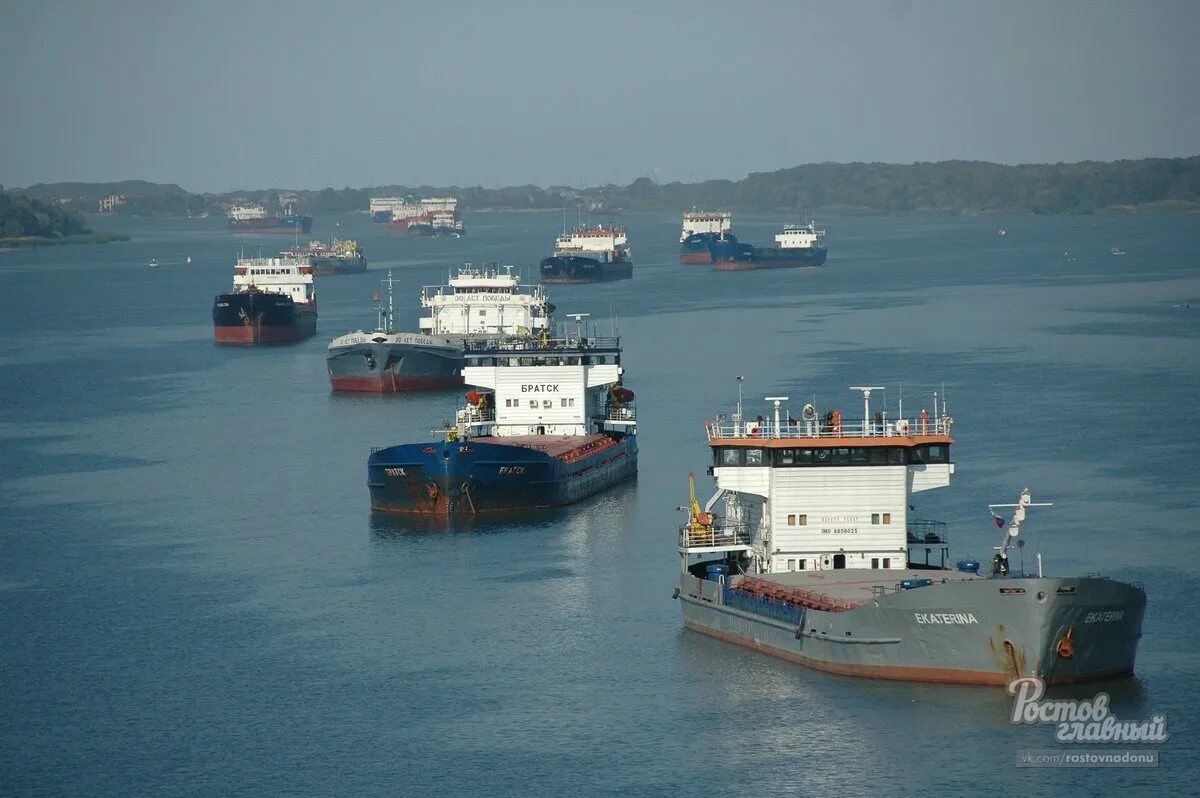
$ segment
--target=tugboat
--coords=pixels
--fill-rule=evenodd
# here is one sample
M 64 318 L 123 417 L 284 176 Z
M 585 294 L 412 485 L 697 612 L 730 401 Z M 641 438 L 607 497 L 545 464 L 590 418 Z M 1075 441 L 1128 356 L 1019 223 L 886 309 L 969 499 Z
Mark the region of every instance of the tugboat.
M 557 237 L 553 254 L 541 261 L 540 266 L 543 283 L 593 283 L 632 277 L 633 265 L 625 230 L 615 226 L 600 226 L 592 227 L 580 226 Z
M 493 263 L 482 268 L 466 264 L 443 286 L 426 286 L 422 291 L 421 303 L 424 310 L 417 333 L 394 330 L 393 284 L 390 270 L 386 282 L 387 305 L 375 294 L 378 325 L 372 332 L 357 331 L 335 338 L 328 347 L 327 364 L 332 390 L 384 393 L 455 388 L 463 385 L 464 340 L 534 335 L 548 327 L 552 308 L 542 287 L 522 285 L 510 266 L 503 269 Z
M 815 222 L 807 225 L 786 225 L 781 233 L 775 235 L 775 246 L 748 248 L 734 240 L 730 246 L 715 244 L 713 250 L 713 260 L 717 270 L 729 271 L 755 269 L 809 266 L 819 266 L 825 263 L 828 251 L 821 244 L 826 231 L 816 229 Z
M 732 213 L 725 211 L 698 211 L 694 210 L 683 214 L 680 242 L 680 262 L 687 264 L 712 264 L 713 257 L 710 247 L 721 238 L 737 242 L 732 233 Z
M 240 258 L 236 263 L 233 292 L 216 295 L 213 306 L 214 340 L 219 344 L 252 345 L 297 342 L 316 334 L 317 310 L 312 268 L 305 260 L 281 256 L 277 258 Z
M 636 415 L 633 392 L 623 387 L 620 339 L 584 335 L 583 320 L 587 314 L 574 314 L 576 334 L 551 336 L 548 330 L 533 338 L 468 341 L 465 352 L 466 404 L 456 415 L 456 425 L 440 432 L 439 440 L 390 446 L 373 451 L 368 460 L 368 482 L 373 511 L 448 517 L 554 507 L 573 503 L 637 475 Z
M 945 523 L 909 516 L 912 494 L 947 486 L 956 468 L 950 457 L 952 420 L 943 408 L 911 418 L 869 412 L 872 387 L 862 387 L 865 420 L 844 420 L 839 409 L 822 414 L 810 403 L 796 419 L 780 407 L 787 397 L 765 397 L 774 407 L 773 418 L 744 419 L 740 402 L 732 417 L 705 422 L 717 492 L 701 507 L 692 488 L 687 521 L 679 530 L 678 546 L 682 569 L 676 591 L 686 628 L 830 673 L 884 679 L 1005 686 L 1016 678 L 1036 677 L 1048 684 L 1084 682 L 1132 675 L 1146 601 L 1143 586 L 1098 576 L 1045 576 L 1039 552 L 1032 574 L 1012 566 L 1010 558 L 1031 508 L 1040 507 L 1024 489 L 1015 504 L 988 505 L 1003 536 L 984 575 L 978 561 L 962 560 L 950 569 Z M 997 510 L 1011 512 L 1007 522 Z

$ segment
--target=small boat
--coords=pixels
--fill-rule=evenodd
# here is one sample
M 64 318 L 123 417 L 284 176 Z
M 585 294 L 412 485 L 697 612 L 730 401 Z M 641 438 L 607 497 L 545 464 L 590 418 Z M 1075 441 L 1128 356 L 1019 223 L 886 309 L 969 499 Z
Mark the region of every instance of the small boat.
M 1113 256 L 1117 256 L 1126 255 L 1125 251 L 1117 247 L 1113 247 L 1110 251 Z
M 158 259 L 151 258 L 149 262 L 149 268 L 157 268 L 159 264 L 157 260 Z
M 193 263 L 192 262 L 192 260 L 190 256 L 189 255 L 186 259 L 186 263 L 189 264 Z
M 1006 236 L 1007 234 L 1007 230 L 1003 228 L 999 228 L 997 232 L 998 236 Z

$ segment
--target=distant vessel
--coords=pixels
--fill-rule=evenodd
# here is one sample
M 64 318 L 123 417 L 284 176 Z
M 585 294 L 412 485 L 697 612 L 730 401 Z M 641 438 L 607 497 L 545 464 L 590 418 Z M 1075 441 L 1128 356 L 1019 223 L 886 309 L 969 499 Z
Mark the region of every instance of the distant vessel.
M 710 264 L 714 261 L 710 247 L 719 240 L 726 240 L 736 243 L 736 238 L 732 232 L 732 213 L 724 211 L 691 211 L 683 214 L 680 242 L 680 262 L 690 264 Z
M 719 242 L 713 245 L 713 259 L 717 270 L 737 270 L 813 266 L 824 265 L 828 250 L 821 244 L 826 231 L 816 229 L 814 222 L 807 225 L 786 225 L 781 233 L 774 236 L 776 245 L 768 247 L 754 247 L 748 251 L 745 244 Z
M 465 234 L 465 229 L 458 210 L 458 199 L 453 197 L 426 198 L 418 200 L 389 197 L 370 199 L 370 210 L 373 221 L 388 222 L 392 230 L 418 236 L 442 236 L 459 237 Z
M 158 268 L 159 264 L 156 258 L 151 258 L 149 262 L 149 268 Z
M 327 363 L 332 389 L 340 391 L 364 391 L 382 393 L 461 387 L 465 338 L 484 339 L 534 335 L 548 328 L 552 308 L 542 287 L 522 285 L 510 267 L 491 265 L 479 268 L 466 263 L 445 286 L 424 287 L 421 302 L 425 312 L 419 323 L 420 333 L 397 332 L 394 327 L 393 285 L 390 271 L 386 283 L 386 305 L 376 294 L 378 321 L 375 331 L 357 331 L 334 339 L 329 345 Z
M 192 258 L 189 256 L 187 256 L 186 261 L 187 264 L 191 264 L 192 262 Z
M 219 344 L 252 345 L 296 342 L 314 335 L 316 330 L 317 310 L 312 267 L 304 260 L 288 257 L 273 258 L 241 258 L 236 262 L 233 292 L 220 294 L 215 297 L 212 311 L 215 341 Z
M 552 255 L 540 261 L 540 271 L 544 283 L 593 283 L 632 277 L 633 263 L 624 228 L 613 226 L 580 226 L 557 237 Z
M 456 424 L 435 441 L 390 446 L 373 451 L 368 460 L 368 479 L 372 510 L 448 517 L 561 506 L 572 503 L 637 475 L 636 415 L 633 392 L 623 387 L 620 339 L 583 335 L 581 314 L 576 314 L 577 333 L 552 337 L 546 332 L 527 339 L 492 339 L 466 344 L 464 377 L 475 389 L 466 393 L 466 406 L 456 414 Z
M 787 397 L 766 397 L 774 406 L 773 418 L 745 419 L 740 404 L 732 417 L 705 422 L 717 492 L 702 507 L 693 495 L 678 540 L 682 571 L 676 590 L 686 628 L 817 669 L 844 675 L 896 680 L 1003 685 L 1018 677 L 1037 677 L 1052 685 L 1132 675 L 1146 601 L 1142 586 L 1101 577 L 1043 576 L 1040 549 L 1033 574 L 1009 562 L 1019 549 L 1021 526 L 1034 502 L 1026 489 L 1015 504 L 989 505 L 996 526 L 1007 527 L 984 576 L 978 561 L 962 560 L 953 571 L 946 564 L 949 546 L 944 523 L 910 516 L 912 494 L 947 486 L 956 468 L 950 457 L 952 421 L 934 398 L 934 412 L 908 418 L 870 412 L 870 395 L 880 387 L 862 387 L 864 419 L 844 421 L 840 409 L 821 414 L 810 403 L 796 419 L 780 407 Z
M 291 205 L 286 206 L 284 213 L 280 215 L 270 214 L 264 206 L 256 204 L 248 205 L 233 205 L 226 208 L 229 229 L 235 232 L 278 233 L 310 233 L 313 220 L 311 216 L 293 215 Z
M 1000 236 L 1006 236 L 1007 234 L 1007 230 L 1003 228 L 1001 228 L 997 230 L 997 234 Z
M 1124 250 L 1123 250 L 1118 247 L 1113 247 L 1110 251 L 1113 256 L 1118 256 L 1126 254 Z
M 313 273 L 318 276 L 347 274 L 364 272 L 368 266 L 364 253 L 356 241 L 332 239 L 327 243 L 313 239 L 307 246 L 298 246 L 286 251 L 283 255 L 307 260 L 313 268 Z

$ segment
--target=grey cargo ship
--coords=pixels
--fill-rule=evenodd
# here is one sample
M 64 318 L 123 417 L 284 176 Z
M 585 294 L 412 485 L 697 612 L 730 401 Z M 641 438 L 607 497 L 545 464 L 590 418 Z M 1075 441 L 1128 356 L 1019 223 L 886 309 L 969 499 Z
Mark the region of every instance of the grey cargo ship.
M 779 414 L 786 397 L 768 397 L 774 404 L 774 419 L 745 420 L 741 411 L 706 423 L 717 491 L 703 507 L 693 493 L 679 537 L 682 571 L 676 592 L 686 628 L 824 671 L 871 678 L 1003 686 L 1018 677 L 1037 677 L 1051 685 L 1132 675 L 1146 601 L 1142 586 L 1099 576 L 1044 576 L 1039 553 L 1033 574 L 1011 567 L 1008 554 L 1021 543 L 1021 527 L 1034 503 L 1027 489 L 1014 504 L 989 506 L 1003 537 L 983 569 L 977 560 L 948 565 L 949 546 L 944 524 L 910 517 L 912 494 L 947 486 L 956 468 L 950 457 L 952 418 L 936 405 L 912 419 L 870 413 L 870 387 L 863 390 L 864 420 L 844 421 L 838 409 L 822 415 L 806 404 L 799 419 Z

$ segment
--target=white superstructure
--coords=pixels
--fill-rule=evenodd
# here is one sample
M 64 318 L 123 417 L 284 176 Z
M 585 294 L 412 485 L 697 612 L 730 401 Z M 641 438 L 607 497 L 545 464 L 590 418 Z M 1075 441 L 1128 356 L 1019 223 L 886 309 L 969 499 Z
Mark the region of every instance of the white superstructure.
M 532 338 L 495 340 L 477 345 L 468 344 L 463 374 L 466 384 L 483 390 L 476 401 L 457 413 L 457 429 L 465 436 L 583 436 L 607 430 L 633 434 L 637 431 L 632 392 L 619 386 L 623 372 L 619 338 L 586 337 L 580 322 L 574 335 L 551 337 L 548 332 Z M 579 323 L 585 314 L 574 315 Z
M 773 237 L 780 249 L 813 249 L 819 246 L 825 234 L 825 230 L 816 230 L 814 221 L 806 225 L 785 225 L 783 232 Z
M 542 285 L 522 285 L 512 266 L 500 267 L 494 264 L 481 267 L 465 264 L 442 286 L 423 287 L 421 301 L 423 312 L 419 327 L 422 332 L 442 336 L 482 336 L 531 335 L 549 328 L 551 307 Z
M 380 214 L 385 212 L 390 213 L 393 220 L 400 220 L 442 212 L 447 212 L 453 215 L 457 213 L 458 199 L 453 197 L 444 197 L 426 198 L 418 200 L 408 197 L 375 197 L 369 199 L 369 212 L 373 215 Z
M 240 205 L 236 204 L 232 204 L 226 207 L 226 216 L 230 219 L 236 221 L 247 221 L 267 218 L 268 212 L 264 206 L 257 204 Z
M 864 420 L 843 420 L 840 409 L 820 415 L 812 404 L 806 405 L 799 418 L 792 417 L 783 406 L 788 397 L 768 397 L 768 418 L 744 419 L 740 405 L 732 417 L 706 422 L 717 490 L 702 510 L 706 516 L 722 501 L 726 510 L 716 523 L 692 524 L 682 531 L 681 551 L 701 559 L 712 550 L 745 551 L 755 572 L 766 573 L 857 568 L 905 569 L 910 549 L 945 552 L 943 525 L 910 517 L 910 494 L 947 486 L 955 469 L 949 455 L 951 420 L 934 395 L 932 415 L 924 409 L 915 418 L 890 418 L 885 410 L 871 413 L 870 396 L 881 387 L 853 387 L 864 401 Z
M 680 243 L 684 242 L 689 235 L 707 233 L 719 234 L 731 232 L 732 228 L 732 213 L 723 211 L 691 211 L 683 214 L 683 220 L 680 238 Z
M 235 292 L 257 291 L 280 294 L 291 297 L 296 304 L 315 304 L 315 288 L 312 268 L 307 258 L 283 256 L 270 258 L 239 258 L 236 264 L 233 284 Z
M 566 256 L 580 256 L 593 258 L 602 262 L 612 262 L 629 259 L 631 255 L 625 230 L 619 227 L 598 226 L 594 227 L 581 226 L 560 235 L 556 239 L 553 255 L 557 257 Z

